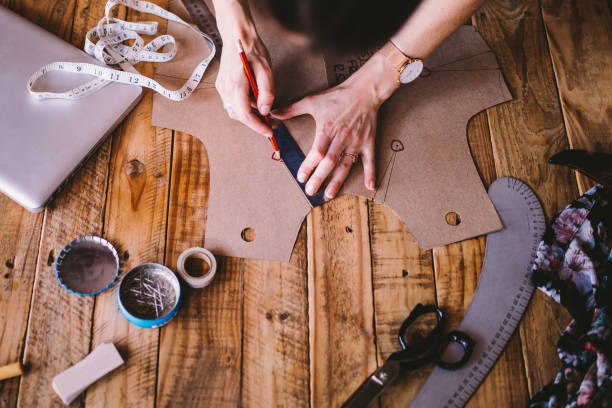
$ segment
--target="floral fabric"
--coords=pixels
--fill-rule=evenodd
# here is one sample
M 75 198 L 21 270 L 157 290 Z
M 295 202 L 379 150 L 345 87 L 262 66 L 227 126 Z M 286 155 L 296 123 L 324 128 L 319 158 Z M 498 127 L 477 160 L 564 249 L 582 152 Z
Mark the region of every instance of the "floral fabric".
M 573 319 L 562 334 L 557 346 L 557 351 L 562 367 L 552 382 L 535 395 L 529 408 L 612 407 L 612 293 L 612 192 L 598 185 L 558 213 L 539 246 L 533 268 L 534 283 L 546 294 L 567 308 Z

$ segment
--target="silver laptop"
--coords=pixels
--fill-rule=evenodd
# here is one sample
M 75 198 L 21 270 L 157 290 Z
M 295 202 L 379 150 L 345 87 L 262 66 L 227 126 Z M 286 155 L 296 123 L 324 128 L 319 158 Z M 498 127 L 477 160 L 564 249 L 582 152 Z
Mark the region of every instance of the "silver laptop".
M 87 54 L 0 5 L 0 191 L 29 210 L 35 212 L 42 210 L 54 193 L 140 100 L 142 89 L 138 87 L 115 83 L 110 84 L 93 94 L 77 100 L 35 100 L 27 91 L 26 82 L 30 75 L 46 64 L 55 61 L 98 62 Z M 89 75 L 83 75 L 52 72 L 42 83 L 44 87 L 39 89 L 58 92 L 68 90 L 91 79 Z

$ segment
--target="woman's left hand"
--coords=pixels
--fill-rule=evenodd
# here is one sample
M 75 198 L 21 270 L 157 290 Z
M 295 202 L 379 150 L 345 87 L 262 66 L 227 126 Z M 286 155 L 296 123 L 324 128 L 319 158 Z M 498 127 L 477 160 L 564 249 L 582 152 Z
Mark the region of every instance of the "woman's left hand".
M 363 162 L 365 187 L 371 191 L 375 188 L 375 158 L 374 151 L 378 108 L 393 92 L 399 85 L 397 81 L 397 73 L 384 57 L 375 54 L 367 63 L 342 84 L 320 93 L 308 96 L 289 106 L 272 112 L 272 116 L 283 120 L 306 114 L 312 115 L 316 123 L 316 132 L 312 148 L 307 155 L 298 172 L 298 181 L 306 183 L 306 193 L 312 195 L 316 193 L 327 178 L 332 173 L 324 193 L 325 200 L 329 200 L 335 197 L 346 179 L 353 164 L 359 156 Z

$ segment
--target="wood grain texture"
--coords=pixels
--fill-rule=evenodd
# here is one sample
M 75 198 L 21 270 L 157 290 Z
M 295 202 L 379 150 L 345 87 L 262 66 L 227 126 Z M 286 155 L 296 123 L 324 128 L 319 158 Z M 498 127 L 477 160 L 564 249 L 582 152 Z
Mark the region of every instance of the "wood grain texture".
M 187 406 L 236 407 L 240 400 L 240 374 L 242 329 L 241 325 L 242 269 L 242 260 L 235 258 L 217 258 L 218 268 L 214 281 L 203 290 L 187 290 L 185 294 L 185 302 L 178 315 L 162 333 L 160 351 L 159 374 L 159 407 Z
M 468 122 L 467 135 L 469 147 L 479 174 L 486 189 L 497 177 L 495 170 L 495 166 L 491 142 L 491 138 L 486 110 L 476 115 Z
M 123 367 L 89 390 L 87 405 L 175 406 L 306 406 L 338 406 L 396 346 L 393 335 L 405 313 L 418 301 L 432 301 L 432 262 L 436 267 L 438 302 L 451 313 L 451 325 L 457 324 L 470 300 L 482 262 L 484 237 L 427 252 L 420 252 L 395 215 L 383 206 L 347 196 L 316 210 L 308 217 L 308 237 L 302 231 L 289 264 L 221 258 L 217 279 L 205 290 L 186 290 L 183 307 L 175 319 L 161 330 L 158 353 L 155 331 L 143 332 L 122 323 L 110 291 L 94 302 L 67 293 L 56 283 L 52 262 L 64 244 L 79 235 L 104 233 L 121 247 L 125 267 L 147 260 L 164 260 L 173 269 L 181 251 L 193 245 L 203 246 L 208 190 L 208 160 L 199 140 L 176 132 L 170 165 L 170 131 L 149 128 L 150 108 L 134 113 L 114 139 L 108 207 L 105 211 L 111 144 L 107 141 L 43 215 L 33 216 L 0 197 L 0 364 L 9 363 L 22 355 L 29 371 L 21 378 L 0 382 L 0 407 L 63 406 L 49 385 L 53 376 L 83 358 L 102 339 L 114 339 L 132 368 Z M 474 18 L 474 23 L 496 53 L 515 100 L 476 116 L 469 124 L 468 139 L 483 182 L 487 184 L 499 176 L 512 175 L 529 183 L 541 200 L 549 217 L 593 183 L 567 169 L 546 165 L 549 155 L 569 147 L 612 152 L 609 67 L 611 63 L 610 0 L 530 0 L 490 0 Z M 558 366 L 555 345 L 569 317 L 564 309 L 537 291 L 519 330 L 469 405 L 524 405 L 526 398 L 550 381 Z M 3 4 L 81 48 L 85 32 L 102 17 L 104 3 L 87 0 L 0 0 Z M 432 367 L 405 376 L 379 400 L 383 406 L 405 406 Z M 117 7 L 117 16 L 125 17 L 125 8 Z M 167 228 L 162 221 L 167 206 Z M 81 397 L 73 406 L 86 405 Z M 150 172 L 155 162 L 160 172 Z
M 372 275 L 376 336 L 379 366 L 394 352 L 400 350 L 397 334 L 399 327 L 418 303 L 429 304 L 436 304 L 432 256 L 431 251 L 421 251 L 418 246 L 401 221 L 390 209 L 379 203 L 368 201 L 371 255 L 372 259 Z M 381 397 L 382 407 L 407 406 L 416 394 L 428 375 L 431 367 L 427 367 L 412 371 L 398 379 Z
M 108 140 L 67 185 L 53 202 L 45 209 L 42 235 L 36 267 L 36 275 L 32 297 L 23 362 L 29 370 L 21 379 L 17 406 L 52 406 L 62 404 L 50 387 L 52 377 L 84 357 L 89 349 L 93 300 L 69 294 L 58 284 L 53 271 L 53 263 L 60 249 L 68 242 L 79 235 L 101 234 L 110 148 Z M 22 1 L 10 5 L 21 14 L 66 40 L 71 38 L 75 1 L 38 2 L 34 1 Z
M 19 391 L 18 406 L 26 407 L 39 406 L 64 406 L 60 399 L 50 388 L 52 377 L 78 362 L 89 353 L 93 304 L 93 298 L 74 295 L 62 288 L 55 277 L 54 268 L 55 258 L 66 243 L 81 235 L 101 235 L 110 152 L 110 141 L 106 141 L 87 163 L 65 187 L 45 211 L 43 229 L 36 270 L 36 274 L 23 363 L 28 366 L 28 371 L 22 378 Z M 77 398 L 73 404 L 77 407 L 83 398 Z
M 113 140 L 109 182 L 104 230 L 104 236 L 116 246 L 122 257 L 122 276 L 133 267 L 144 262 L 164 263 L 172 139 L 172 131 L 151 126 L 151 116 L 153 93 L 149 90 L 143 90 L 143 98 L 116 131 Z M 128 406 L 153 407 L 155 403 L 159 333 L 159 329 L 142 329 L 128 322 L 117 308 L 117 284 L 113 290 L 106 291 L 96 297 L 93 325 L 92 349 L 104 342 L 114 342 L 125 361 L 125 365 L 111 375 L 105 377 L 88 389 L 86 403 L 87 407 Z M 165 21 L 151 15 L 139 13 L 129 9 L 127 21 L 140 21 L 155 20 L 159 22 L 161 31 L 165 30 Z M 103 14 L 105 3 L 91 4 L 89 14 Z M 139 70 L 145 75 L 152 76 L 154 69 L 153 64 L 140 64 Z M 159 2 L 162 7 L 168 6 L 163 1 Z
M 74 18 L 71 42 L 76 46 L 83 50 L 86 35 L 89 30 L 96 26 L 101 19 L 105 16 L 105 1 L 91 0 L 77 0 L 75 9 L 74 10 Z M 125 20 L 127 13 L 127 8 L 123 6 L 116 6 L 111 11 L 110 16 L 113 17 Z M 151 20 L 148 18 L 144 18 L 144 20 Z
M 0 196 L 0 258 L 0 366 L 2 366 L 20 361 L 23 353 L 31 298 L 34 281 L 43 214 L 32 214 L 4 196 Z M 14 407 L 17 401 L 19 382 L 19 377 L 8 380 L 0 381 L 0 407 Z
M 144 262 L 164 263 L 164 257 L 172 140 L 172 134 L 170 130 L 151 127 L 152 92 L 146 90 L 143 99 L 127 117 L 114 134 L 104 232 L 105 237 L 117 247 L 122 257 L 122 276 L 133 267 Z M 143 329 L 129 323 L 118 310 L 116 287 L 97 296 L 93 324 L 92 349 L 104 342 L 111 342 L 116 344 L 125 361 L 125 366 L 93 385 L 87 392 L 87 406 L 96 407 L 137 405 L 141 407 L 154 407 L 155 399 L 159 331 L 155 329 Z M 152 75 L 152 66 L 140 68 L 148 75 Z M 130 20 L 138 21 L 144 18 L 131 16 Z
M 474 23 L 487 42 L 495 52 L 514 99 L 509 102 L 489 109 L 488 114 L 497 176 L 513 176 L 521 178 L 534 188 L 543 205 L 546 215 L 550 218 L 569 197 L 574 197 L 577 192 L 576 186 L 568 181 L 572 174 L 569 170 L 548 165 L 547 160 L 552 154 L 569 146 L 564 129 L 552 68 L 550 61 L 538 1 L 491 0 L 475 15 Z M 542 61 L 538 64 L 531 64 L 530 61 Z
M 584 149 L 593 152 L 612 152 L 612 82 L 609 71 L 612 64 L 612 14 L 605 0 L 573 1 L 542 0 L 543 17 L 547 33 L 548 43 L 555 73 L 567 132 L 571 148 Z M 577 173 L 580 192 L 583 193 L 596 183 L 592 180 Z
M 304 222 L 297 239 L 290 263 L 250 260 L 245 260 L 244 273 L 244 319 L 242 381 L 242 405 L 246 407 L 294 407 L 307 405 L 309 398 L 309 381 L 307 279 L 306 256 L 307 252 L 306 227 Z
M 48 1 L 28 0 L 0 0 L 0 4 L 5 6 L 45 29 L 58 36 L 66 41 L 70 41 L 74 31 L 72 29 L 76 0 L 52 0 Z
M 474 17 L 473 22 L 488 43 L 495 52 L 514 100 L 488 110 L 488 116 L 497 176 L 511 176 L 519 178 L 532 187 L 539 198 L 549 219 L 559 209 L 577 195 L 577 189 L 570 172 L 566 169 L 548 165 L 547 160 L 552 154 L 568 147 L 551 65 L 538 1 L 489 0 Z M 558 335 L 569 319 L 551 312 L 549 303 L 539 296 L 535 296 L 527 310 L 520 326 L 520 334 L 527 374 L 530 395 L 547 383 L 559 365 L 555 351 Z
M 308 243 L 308 275 L 311 405 L 315 407 L 336 407 L 343 403 L 369 374 L 376 368 L 376 351 L 374 341 L 372 283 L 370 252 L 369 248 L 367 203 L 365 199 L 349 196 L 343 196 L 311 211 L 307 219 Z
M 240 400 L 240 376 L 242 329 L 241 325 L 242 311 L 242 279 L 243 261 L 235 258 L 218 258 L 219 263 L 215 278 L 211 285 L 203 289 L 192 289 L 186 285 L 182 307 L 175 319 L 161 331 L 158 377 L 158 407 L 181 406 L 208 406 L 223 407 L 236 406 Z M 167 241 L 167 264 L 175 269 L 177 259 L 181 252 L 192 246 L 205 246 L 203 226 L 206 218 L 209 183 L 208 158 L 202 142 L 189 135 L 175 131 Z
M 476 288 L 479 279 L 485 252 L 485 236 L 456 243 L 445 247 L 433 249 L 436 275 L 436 286 L 439 306 L 448 314 L 448 321 L 447 330 L 456 329 L 466 312 Z M 519 336 L 515 333 L 512 337 L 492 369 L 467 404 L 468 407 L 494 406 L 499 407 L 510 407 L 525 406 L 529 398 L 526 381 Z
M 449 319 L 448 330 L 456 328 L 460 323 L 470 304 L 480 276 L 486 247 L 486 237 L 482 236 L 433 250 L 438 304 L 447 312 Z M 491 405 L 512 407 L 525 405 L 528 397 L 520 340 L 518 335 L 514 335 L 492 369 L 467 405 L 476 407 Z M 471 119 L 468 125 L 468 140 L 473 158 L 486 188 L 497 178 L 496 174 L 489 127 L 486 112 L 482 112 Z

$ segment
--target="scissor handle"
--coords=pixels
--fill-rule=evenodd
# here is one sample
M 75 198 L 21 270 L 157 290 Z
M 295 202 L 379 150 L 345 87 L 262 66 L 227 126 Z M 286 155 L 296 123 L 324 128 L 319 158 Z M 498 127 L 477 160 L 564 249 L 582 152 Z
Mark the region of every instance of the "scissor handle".
M 429 347 L 431 344 L 431 340 L 439 336 L 444 327 L 445 321 L 445 316 L 442 310 L 433 305 L 425 305 L 418 303 L 407 318 L 403 322 L 398 332 L 398 340 L 403 350 L 410 348 L 418 350 L 422 350 Z M 437 319 L 437 324 L 424 340 L 424 341 L 416 345 L 410 345 L 406 344 L 404 337 L 407 329 L 416 319 L 425 314 L 429 314 L 430 313 L 435 314 Z
M 475 343 L 475 341 L 462 331 L 456 330 L 446 334 L 442 333 L 446 319 L 442 310 L 434 305 L 423 305 L 419 303 L 415 307 L 410 314 L 404 321 L 401 326 L 398 333 L 398 339 L 401 346 L 402 350 L 392 354 L 388 359 L 400 361 L 404 370 L 416 368 L 428 363 L 433 362 L 440 367 L 449 370 L 455 370 L 464 365 L 468 361 L 472 354 Z M 404 337 L 409 326 L 413 324 L 419 317 L 428 314 L 434 314 L 437 320 L 436 325 L 423 340 L 415 344 L 407 344 Z M 450 343 L 457 343 L 463 349 L 463 354 L 459 360 L 455 361 L 446 361 L 442 360 L 442 355 Z
M 436 363 L 439 367 L 449 370 L 455 370 L 465 365 L 471 356 L 476 342 L 464 332 L 456 330 L 444 335 L 444 340 L 440 345 L 439 357 Z M 441 357 L 445 349 L 451 343 L 456 343 L 460 345 L 463 350 L 463 355 L 459 360 L 452 362 L 444 361 Z

